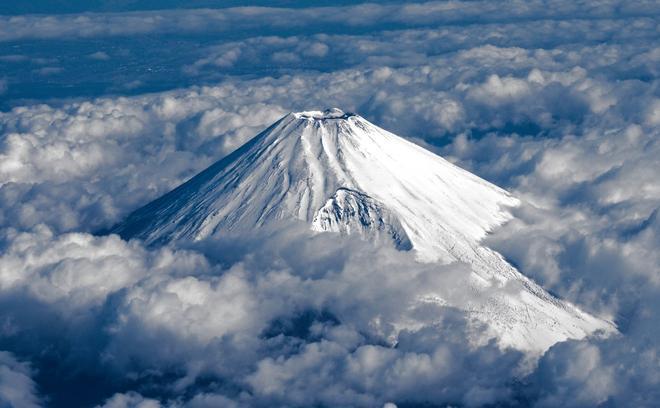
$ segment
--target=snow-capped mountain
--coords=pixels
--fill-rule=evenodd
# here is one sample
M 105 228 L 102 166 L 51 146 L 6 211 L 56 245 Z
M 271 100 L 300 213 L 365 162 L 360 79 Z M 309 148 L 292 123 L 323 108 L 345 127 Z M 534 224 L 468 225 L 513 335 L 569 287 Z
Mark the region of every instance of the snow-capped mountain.
M 504 190 L 454 165 L 425 149 L 376 126 L 359 116 L 336 109 L 288 114 L 231 154 L 200 173 L 176 189 L 136 211 L 112 231 L 126 238 L 139 238 L 151 244 L 179 240 L 199 240 L 217 233 L 246 230 L 293 218 L 308 222 L 314 231 L 332 231 L 344 234 L 358 234 L 366 239 L 391 241 L 399 250 L 413 250 L 420 262 L 464 262 L 471 266 L 470 291 L 481 295 L 460 305 L 439 295 L 431 293 L 420 296 L 419 302 L 436 302 L 464 309 L 474 318 L 485 323 L 498 337 L 501 345 L 529 351 L 543 351 L 556 342 L 571 338 L 581 338 L 597 330 L 615 331 L 614 326 L 553 297 L 510 265 L 497 253 L 480 244 L 481 239 L 492 229 L 511 218 L 507 208 L 519 202 Z M 505 285 L 516 290 L 490 290 Z

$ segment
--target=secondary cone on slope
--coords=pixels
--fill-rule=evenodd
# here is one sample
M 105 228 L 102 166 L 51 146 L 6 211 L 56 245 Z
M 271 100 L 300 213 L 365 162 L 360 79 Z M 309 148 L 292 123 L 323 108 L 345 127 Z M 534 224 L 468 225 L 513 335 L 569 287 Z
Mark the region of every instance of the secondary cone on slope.
M 163 243 L 174 240 L 199 240 L 218 233 L 247 231 L 293 217 L 309 223 L 314 230 L 360 235 L 366 239 L 391 241 L 398 249 L 413 249 L 420 261 L 448 263 L 458 261 L 471 265 L 473 290 L 483 292 L 495 283 L 502 286 L 513 281 L 520 283 L 520 294 L 491 294 L 487 302 L 458 306 L 486 322 L 499 337 L 501 344 L 527 350 L 543 350 L 556 342 L 569 338 L 580 338 L 599 329 L 611 331 L 613 326 L 551 296 L 508 264 L 499 254 L 478 243 L 491 229 L 512 218 L 506 207 L 518 205 L 518 200 L 502 189 L 454 165 L 425 149 L 374 125 L 358 115 L 335 109 L 289 113 L 228 156 L 214 164 L 171 192 L 137 210 L 113 230 L 125 238 L 139 238 L 149 243 Z

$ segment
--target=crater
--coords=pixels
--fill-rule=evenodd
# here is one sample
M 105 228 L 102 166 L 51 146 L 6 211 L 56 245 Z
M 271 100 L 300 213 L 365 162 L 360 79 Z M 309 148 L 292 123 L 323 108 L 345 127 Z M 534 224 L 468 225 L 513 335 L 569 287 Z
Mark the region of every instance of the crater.
M 347 112 L 337 108 L 330 108 L 322 111 L 305 111 L 294 113 L 296 117 L 301 119 L 316 120 L 346 119 L 356 114 Z

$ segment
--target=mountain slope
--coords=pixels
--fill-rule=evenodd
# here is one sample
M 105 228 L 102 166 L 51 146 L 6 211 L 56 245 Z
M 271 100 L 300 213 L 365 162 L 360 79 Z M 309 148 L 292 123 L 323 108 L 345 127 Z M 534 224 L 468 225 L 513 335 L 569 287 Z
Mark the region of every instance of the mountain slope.
M 198 240 L 225 231 L 249 230 L 293 217 L 308 222 L 314 230 L 359 234 L 366 239 L 389 240 L 400 250 L 414 250 L 421 262 L 463 262 L 471 265 L 470 291 L 485 294 L 478 300 L 452 305 L 467 311 L 476 319 L 486 322 L 504 346 L 513 346 L 520 349 L 538 351 L 567 338 L 580 338 L 599 329 L 612 332 L 613 326 L 551 296 L 508 264 L 499 254 L 479 244 L 489 230 L 511 218 L 505 207 L 517 205 L 518 201 L 503 190 L 452 164 L 430 152 L 374 125 L 357 115 L 333 109 L 288 114 L 226 158 L 216 163 L 176 189 L 133 213 L 112 231 L 126 238 L 140 238 L 149 243 L 162 243 L 174 240 Z M 520 289 L 513 293 L 488 290 L 494 287 L 510 286 L 514 281 Z M 429 293 L 419 301 L 447 304 L 447 300 Z
M 324 112 L 306 112 L 289 114 L 228 157 L 215 164 L 172 192 L 134 213 L 116 231 L 127 237 L 139 237 L 148 242 L 163 242 L 175 239 L 202 239 L 217 231 L 249 228 L 292 216 L 312 223 L 318 210 L 341 189 L 350 189 L 367 195 L 380 203 L 385 203 L 401 222 L 421 259 L 431 261 L 440 260 L 449 261 L 463 258 L 465 253 L 473 252 L 469 245 L 484 237 L 489 229 L 507 220 L 509 215 L 500 208 L 505 205 L 514 205 L 518 202 L 503 190 L 463 170 L 422 148 L 375 126 L 358 116 L 333 110 Z

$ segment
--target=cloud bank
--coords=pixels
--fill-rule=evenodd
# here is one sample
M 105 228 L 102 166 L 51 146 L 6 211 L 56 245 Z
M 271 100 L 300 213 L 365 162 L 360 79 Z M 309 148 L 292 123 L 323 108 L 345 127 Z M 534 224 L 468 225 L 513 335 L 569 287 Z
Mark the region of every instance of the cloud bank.
M 17 406 L 161 407 L 334 405 L 367 406 L 394 404 L 541 406 L 652 406 L 660 397 L 660 335 L 659 182 L 660 97 L 658 91 L 657 7 L 652 3 L 556 3 L 551 8 L 537 2 L 503 9 L 492 3 L 461 2 L 290 9 L 255 8 L 51 16 L 2 17 L 0 39 L 6 42 L 65 37 L 75 38 L 210 31 L 238 33 L 238 37 L 214 41 L 179 62 L 178 74 L 193 81 L 212 78 L 222 82 L 129 97 L 109 96 L 17 106 L 0 115 L 0 351 L 0 402 Z M 429 285 L 461 297 L 465 265 L 419 265 L 407 254 L 355 240 L 310 234 L 304 226 L 289 226 L 255 236 L 235 236 L 184 247 L 150 248 L 112 236 L 94 235 L 227 154 L 287 111 L 331 107 L 355 111 L 380 126 L 406 137 L 511 191 L 524 201 L 515 218 L 485 241 L 545 288 L 595 314 L 614 316 L 622 335 L 613 338 L 563 342 L 532 363 L 515 350 L 500 350 L 484 329 L 456 310 L 440 306 L 412 307 L 410 300 Z M 84 50 L 85 60 L 111 62 L 115 51 Z M 9 77 L 4 85 L 10 93 L 18 77 Z M 391 325 L 395 321 L 415 322 L 403 329 Z M 259 21 L 267 28 L 250 33 Z
M 130 35 L 148 33 L 196 33 L 209 30 L 245 34 L 245 32 L 256 28 L 260 30 L 294 31 L 327 30 L 332 26 L 336 29 L 353 29 L 359 27 L 378 29 L 388 25 L 400 27 L 451 24 L 490 23 L 505 20 L 524 21 L 544 19 L 568 20 L 574 18 L 599 19 L 656 16 L 658 11 L 654 1 L 644 1 L 633 4 L 608 0 L 595 3 L 583 2 L 554 2 L 550 7 L 544 1 L 516 2 L 505 9 L 494 2 L 483 1 L 469 2 L 429 2 L 402 4 L 387 4 L 367 3 L 350 6 L 297 8 L 241 7 L 222 9 L 170 10 L 116 13 L 90 13 L 46 16 L 32 15 L 4 16 L 0 37 L 0 41 L 12 41 L 23 39 Z

